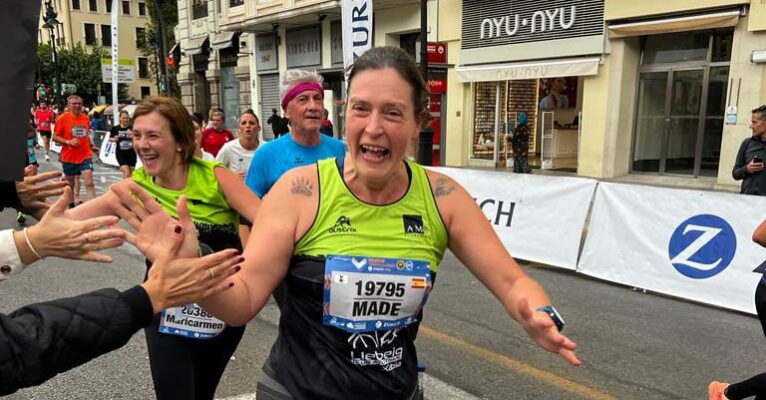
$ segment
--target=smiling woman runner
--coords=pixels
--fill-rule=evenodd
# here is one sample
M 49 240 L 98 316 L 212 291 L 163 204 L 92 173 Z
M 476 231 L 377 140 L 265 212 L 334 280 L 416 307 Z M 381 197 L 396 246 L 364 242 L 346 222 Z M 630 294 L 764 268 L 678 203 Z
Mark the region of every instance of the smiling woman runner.
M 412 399 L 421 396 L 417 388 L 417 355 L 414 342 L 428 295 L 434 283 L 439 262 L 448 246 L 501 302 L 510 316 L 542 347 L 561 356 L 576 366 L 575 343 L 558 333 L 563 324 L 542 288 L 524 273 L 508 253 L 470 194 L 450 178 L 404 159 L 408 145 L 428 119 L 426 86 L 417 66 L 401 48 L 373 48 L 357 59 L 350 76 L 346 120 L 349 154 L 343 159 L 328 159 L 287 172 L 265 196 L 246 249 L 243 270 L 233 278 L 233 289 L 205 300 L 202 305 L 215 316 L 235 326 L 247 323 L 261 310 L 276 286 L 284 280 L 287 286 L 286 301 L 282 309 L 278 336 L 258 384 L 257 399 Z
M 188 208 L 195 227 L 199 234 L 199 240 L 215 251 L 231 248 L 242 250 L 238 234 L 239 216 L 252 221 L 261 202 L 244 184 L 238 176 L 219 163 L 204 161 L 195 157 L 194 129 L 191 117 L 179 101 L 172 98 L 153 96 L 143 100 L 135 110 L 132 132 L 134 149 L 144 165 L 133 172 L 132 179 L 158 201 L 167 214 L 177 218 L 176 203 L 183 194 L 188 198 Z M 244 325 L 226 325 L 195 303 L 166 310 L 155 318 L 151 326 L 145 329 L 152 373 L 157 399 L 212 400 L 220 378 L 244 331 Z M 78 219 L 113 213 L 114 194 L 110 191 L 102 196 L 70 211 L 74 218 Z M 198 247 L 194 245 L 192 255 L 196 254 Z

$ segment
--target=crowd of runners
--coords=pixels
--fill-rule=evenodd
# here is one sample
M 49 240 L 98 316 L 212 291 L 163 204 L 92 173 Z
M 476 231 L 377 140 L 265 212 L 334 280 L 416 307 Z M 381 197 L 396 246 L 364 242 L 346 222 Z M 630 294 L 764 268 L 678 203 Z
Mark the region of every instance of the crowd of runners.
M 223 109 L 212 109 L 207 117 L 190 113 L 177 99 L 155 96 L 144 99 L 131 114 L 120 111 L 119 122 L 109 133 L 124 180 L 98 196 L 93 183 L 93 127 L 78 95 L 68 96 L 65 111 L 56 116 L 45 101 L 34 112 L 34 123 L 43 142 L 44 157 L 48 160 L 51 140 L 61 146 L 60 161 L 67 184 L 77 193 L 78 177 L 87 191 L 84 203 L 73 201 L 65 216 L 75 221 L 107 216 L 123 218 L 138 231 L 125 236 L 146 254 L 147 278 L 152 276 L 168 226 L 179 224 L 178 257 L 192 257 L 234 249 L 243 254 L 236 273 L 226 279 L 227 288 L 197 302 L 164 309 L 146 324 L 145 333 L 154 387 L 158 399 L 212 399 L 229 360 L 249 323 L 273 295 L 281 312 L 277 338 L 257 380 L 258 400 L 321 399 L 419 399 L 424 396 L 418 382 L 418 359 L 415 341 L 429 295 L 437 280 L 439 265 L 448 247 L 485 286 L 537 344 L 577 367 L 576 344 L 561 334 L 564 322 L 541 286 L 516 264 L 469 193 L 450 177 L 411 162 L 411 145 L 428 119 L 427 88 L 416 64 L 400 48 L 373 48 L 356 60 L 348 81 L 344 142 L 334 137 L 324 106 L 322 77 L 311 71 L 287 70 L 280 86 L 282 117 L 275 112 L 268 123 L 278 125 L 275 116 L 289 122 L 289 131 L 265 143 L 259 118 L 251 109 L 241 113 L 235 130 L 227 129 Z M 741 398 L 742 387 L 715 382 L 710 387 L 710 399 Z M 35 130 L 28 131 L 28 169 L 35 169 Z M 209 269 L 210 280 L 216 279 L 216 270 Z

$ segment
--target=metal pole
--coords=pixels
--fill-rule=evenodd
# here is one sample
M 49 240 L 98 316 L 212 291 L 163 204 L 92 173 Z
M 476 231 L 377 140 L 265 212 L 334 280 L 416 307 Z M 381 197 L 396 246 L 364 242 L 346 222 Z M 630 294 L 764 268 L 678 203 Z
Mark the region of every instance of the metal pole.
M 427 45 L 427 0 L 420 0 L 420 14 L 421 18 L 420 27 L 420 55 L 421 71 L 424 79 L 427 83 L 428 77 Z
M 61 84 L 59 77 L 57 65 L 57 56 L 54 29 L 53 26 L 50 30 L 50 37 L 52 49 L 53 59 L 53 71 L 54 73 L 53 84 L 54 100 L 58 106 L 62 104 L 60 104 L 61 94 L 62 94 L 60 90 Z
M 163 14 L 158 4 L 157 0 L 152 0 L 157 18 L 159 23 L 160 33 L 161 38 L 160 43 L 160 51 L 161 57 L 160 57 L 163 67 L 163 80 L 165 88 L 164 94 L 168 96 L 172 96 L 172 90 L 169 83 L 169 68 L 166 61 L 167 54 L 166 29 Z

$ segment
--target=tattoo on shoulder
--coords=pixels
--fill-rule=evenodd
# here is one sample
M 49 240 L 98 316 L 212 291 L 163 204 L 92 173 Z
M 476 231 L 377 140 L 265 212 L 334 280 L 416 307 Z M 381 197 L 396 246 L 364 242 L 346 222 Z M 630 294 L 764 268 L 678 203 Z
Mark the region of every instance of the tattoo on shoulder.
M 302 195 L 309 197 L 312 195 L 312 188 L 313 190 L 312 184 L 309 180 L 301 177 L 299 177 L 292 181 L 292 193 Z
M 438 178 L 436 182 L 435 187 L 433 191 L 435 197 L 441 197 L 446 196 L 452 193 L 455 189 L 454 185 L 446 178 Z

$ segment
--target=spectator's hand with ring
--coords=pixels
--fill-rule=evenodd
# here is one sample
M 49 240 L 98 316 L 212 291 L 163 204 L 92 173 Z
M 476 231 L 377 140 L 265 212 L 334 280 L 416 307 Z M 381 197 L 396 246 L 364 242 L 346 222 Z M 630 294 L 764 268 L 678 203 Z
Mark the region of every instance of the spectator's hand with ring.
M 229 277 L 241 269 L 240 265 L 244 260 L 235 249 L 228 249 L 202 257 L 180 258 L 180 252 L 186 241 L 186 233 L 179 223 L 171 219 L 160 225 L 160 234 L 157 240 L 159 250 L 156 255 L 156 260 L 149 270 L 146 282 L 141 285 L 148 293 L 155 313 L 167 308 L 201 301 L 205 298 L 219 293 L 232 287 L 233 283 L 228 281 Z
M 126 232 L 121 228 L 108 228 L 118 223 L 118 218 L 113 216 L 100 217 L 77 221 L 66 217 L 65 212 L 72 200 L 72 190 L 67 187 L 61 197 L 50 208 L 37 225 L 28 228 L 29 245 L 20 231 L 16 233 L 22 236 L 13 235 L 18 248 L 23 249 L 30 247 L 35 256 L 30 260 L 27 252 L 19 251 L 23 261 L 26 265 L 36 260 L 38 254 L 41 258 L 56 257 L 89 261 L 112 262 L 112 257 L 97 253 L 97 251 L 119 246 L 125 242 Z

